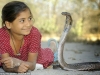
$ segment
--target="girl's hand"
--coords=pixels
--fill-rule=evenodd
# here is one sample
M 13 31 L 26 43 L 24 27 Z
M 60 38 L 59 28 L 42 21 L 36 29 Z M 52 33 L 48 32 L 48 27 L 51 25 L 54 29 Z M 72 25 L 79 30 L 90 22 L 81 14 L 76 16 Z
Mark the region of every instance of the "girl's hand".
M 29 67 L 29 63 L 27 62 L 22 62 L 19 67 L 18 70 L 19 73 L 24 73 L 28 71 Z
M 5 58 L 1 60 L 0 61 L 5 64 L 6 67 L 9 68 L 13 68 L 13 58 L 12 57 L 9 57 Z
M 24 62 L 16 58 L 10 57 L 6 57 L 8 58 L 4 58 L 0 61 L 8 68 L 13 68 L 20 65 L 21 62 Z

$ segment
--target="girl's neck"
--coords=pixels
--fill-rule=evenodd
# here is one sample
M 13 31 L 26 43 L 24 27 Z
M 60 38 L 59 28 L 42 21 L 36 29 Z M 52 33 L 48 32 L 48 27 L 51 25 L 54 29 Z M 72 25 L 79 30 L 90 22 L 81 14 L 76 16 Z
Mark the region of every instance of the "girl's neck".
M 20 41 L 23 39 L 24 35 L 17 34 L 11 31 L 9 31 L 10 36 L 11 36 L 15 39 L 13 40 Z

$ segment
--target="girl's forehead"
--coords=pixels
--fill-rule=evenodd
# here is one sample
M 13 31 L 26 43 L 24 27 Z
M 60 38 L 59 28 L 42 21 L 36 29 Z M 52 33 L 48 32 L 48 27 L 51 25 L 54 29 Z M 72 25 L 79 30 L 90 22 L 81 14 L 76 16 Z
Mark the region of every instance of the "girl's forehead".
M 32 16 L 30 11 L 27 9 L 23 11 L 22 11 L 18 14 L 16 18 L 27 18 L 31 16 Z

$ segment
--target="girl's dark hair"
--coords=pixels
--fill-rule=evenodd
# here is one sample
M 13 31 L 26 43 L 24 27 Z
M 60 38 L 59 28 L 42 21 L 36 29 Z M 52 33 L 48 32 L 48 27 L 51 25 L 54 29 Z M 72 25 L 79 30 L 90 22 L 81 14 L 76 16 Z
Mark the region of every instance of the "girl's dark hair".
M 30 12 L 31 13 L 30 9 L 29 8 L 24 2 L 18 1 L 13 1 L 8 3 L 3 7 L 2 12 L 2 18 L 1 16 L 2 20 L 2 28 L 4 26 L 5 22 L 5 21 L 12 22 L 15 20 L 19 13 L 26 10 L 27 8 Z

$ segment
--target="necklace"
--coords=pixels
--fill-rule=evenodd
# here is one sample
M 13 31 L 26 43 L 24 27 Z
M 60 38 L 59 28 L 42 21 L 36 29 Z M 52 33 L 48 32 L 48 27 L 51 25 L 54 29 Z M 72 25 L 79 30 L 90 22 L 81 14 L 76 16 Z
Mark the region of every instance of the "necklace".
M 17 54 L 16 55 L 16 56 L 20 56 L 21 55 L 20 52 L 18 54 L 17 51 L 13 38 L 13 35 L 11 33 L 11 39 L 13 43 L 14 48 Z M 22 38 L 20 48 L 21 48 L 23 40 Z

